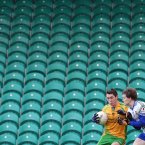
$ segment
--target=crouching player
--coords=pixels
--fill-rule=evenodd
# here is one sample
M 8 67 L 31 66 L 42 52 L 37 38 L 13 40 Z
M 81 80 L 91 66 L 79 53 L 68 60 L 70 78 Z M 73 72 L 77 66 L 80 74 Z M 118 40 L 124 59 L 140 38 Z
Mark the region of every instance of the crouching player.
M 143 132 L 143 133 L 140 134 L 135 140 L 133 144 L 134 145 L 145 145 L 145 102 L 139 101 L 137 101 L 137 94 L 136 90 L 132 88 L 127 88 L 129 89 L 124 90 L 122 94 L 124 104 L 130 107 L 129 108 L 129 109 L 127 113 L 122 110 L 120 110 L 119 109 L 118 114 L 126 115 L 126 117 L 127 117 L 129 121 L 127 121 L 128 125 L 130 125 L 139 130 L 140 129 L 142 128 Z M 119 122 L 120 124 L 124 124 L 125 122 L 123 119 L 121 123 L 120 119 Z
M 126 106 L 118 101 L 118 95 L 115 89 L 110 89 L 112 90 L 107 91 L 106 97 L 108 102 L 108 104 L 104 106 L 105 107 L 101 110 L 106 113 L 108 117 L 108 119 L 105 125 L 104 126 L 104 132 L 102 136 L 97 145 L 123 145 L 125 143 L 126 135 L 126 125 L 119 125 L 117 121 L 118 121 L 118 116 L 117 111 L 121 109 L 125 111 L 129 110 L 128 109 Z M 99 123 L 100 118 L 99 117 L 97 114 L 94 114 L 92 121 L 96 123 Z

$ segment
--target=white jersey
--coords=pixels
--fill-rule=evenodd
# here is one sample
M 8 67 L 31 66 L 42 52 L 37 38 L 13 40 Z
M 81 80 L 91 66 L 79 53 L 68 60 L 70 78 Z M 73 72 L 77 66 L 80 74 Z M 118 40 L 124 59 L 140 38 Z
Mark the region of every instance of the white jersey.
M 129 108 L 128 111 L 129 112 L 132 114 L 132 118 L 137 121 L 138 121 L 139 116 L 144 116 L 145 118 L 145 102 L 139 101 L 135 101 L 133 108 Z M 141 127 L 143 128 L 143 132 L 145 133 L 145 127 Z

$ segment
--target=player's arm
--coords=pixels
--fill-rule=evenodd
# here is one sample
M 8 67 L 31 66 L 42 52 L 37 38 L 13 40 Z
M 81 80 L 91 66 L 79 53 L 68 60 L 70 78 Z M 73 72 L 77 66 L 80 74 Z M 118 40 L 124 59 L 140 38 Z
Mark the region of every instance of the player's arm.
M 145 116 L 139 116 L 139 120 L 135 121 L 137 120 L 132 120 L 129 122 L 129 126 L 130 125 L 136 128 L 140 128 L 144 126 L 145 126 Z

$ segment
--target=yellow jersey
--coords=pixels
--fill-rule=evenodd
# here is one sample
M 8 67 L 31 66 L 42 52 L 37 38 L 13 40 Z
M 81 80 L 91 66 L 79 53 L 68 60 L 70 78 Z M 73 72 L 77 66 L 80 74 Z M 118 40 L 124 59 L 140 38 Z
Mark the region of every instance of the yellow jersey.
M 119 125 L 117 119 L 118 121 L 118 117 L 117 110 L 123 109 L 121 110 L 127 111 L 128 109 L 129 108 L 122 103 L 118 102 L 117 103 L 116 107 L 113 108 L 113 107 L 108 104 L 109 105 L 105 105 L 103 109 L 101 110 L 107 114 L 108 118 L 107 122 L 104 126 L 104 131 L 103 135 L 109 134 L 115 136 L 119 138 L 125 139 L 126 137 L 126 132 L 127 126 L 123 125 Z

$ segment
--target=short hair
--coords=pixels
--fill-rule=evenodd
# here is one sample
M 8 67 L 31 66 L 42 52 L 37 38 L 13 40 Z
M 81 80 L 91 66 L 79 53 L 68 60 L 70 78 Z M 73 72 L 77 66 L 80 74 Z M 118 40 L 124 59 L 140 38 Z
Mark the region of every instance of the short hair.
M 137 100 L 137 94 L 136 89 L 132 88 L 128 88 L 121 93 L 124 94 L 125 94 L 127 98 L 131 98 L 133 100 Z
M 118 94 L 116 90 L 112 88 L 113 89 L 107 90 L 107 94 L 113 94 L 115 97 L 119 95 Z

